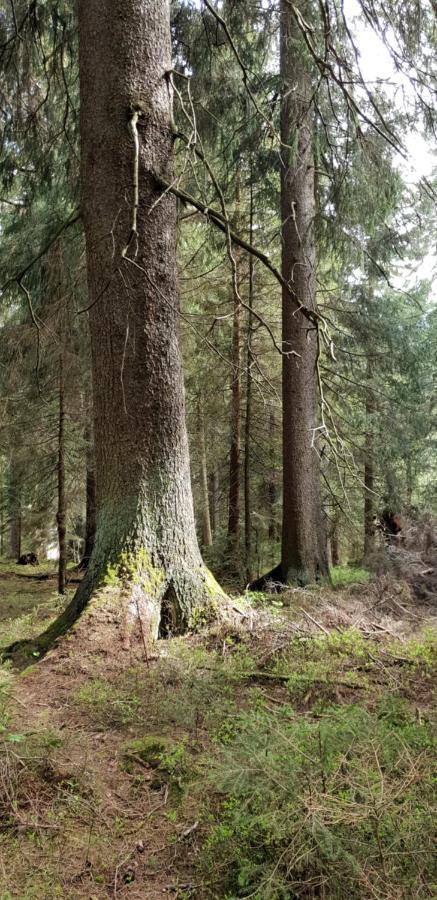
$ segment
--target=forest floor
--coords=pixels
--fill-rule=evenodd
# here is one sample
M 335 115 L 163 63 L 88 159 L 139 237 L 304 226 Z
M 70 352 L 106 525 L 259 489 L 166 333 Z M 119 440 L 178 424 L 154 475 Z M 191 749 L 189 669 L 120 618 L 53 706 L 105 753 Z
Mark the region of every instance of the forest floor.
M 200 633 L 159 642 L 145 657 L 141 644 L 129 651 L 101 636 L 101 621 L 78 627 L 44 658 L 19 673 L 6 664 L 0 670 L 0 900 L 51 900 L 55 898 L 202 898 L 322 898 L 395 900 L 436 896 L 437 872 L 433 869 L 432 702 L 436 668 L 437 597 L 419 601 L 407 584 L 385 575 L 367 583 L 345 583 L 342 575 L 338 587 L 291 591 L 277 601 L 255 595 L 236 602 L 242 612 L 239 626 L 216 625 Z M 23 571 L 0 563 L 0 645 L 41 632 L 60 609 L 55 580 L 29 568 Z

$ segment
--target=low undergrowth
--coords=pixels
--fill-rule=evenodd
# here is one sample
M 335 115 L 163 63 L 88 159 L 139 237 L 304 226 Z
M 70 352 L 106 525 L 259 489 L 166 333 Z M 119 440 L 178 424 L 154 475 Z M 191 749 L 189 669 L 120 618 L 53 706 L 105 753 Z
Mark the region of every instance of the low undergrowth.
M 365 567 L 345 565 L 343 566 L 335 566 L 330 569 L 330 577 L 334 588 L 338 588 L 345 587 L 352 584 L 365 584 L 369 582 L 370 578 L 370 572 Z
M 302 717 L 286 704 L 279 709 L 261 708 L 239 714 L 234 736 L 220 749 L 207 779 L 212 793 L 209 809 L 210 829 L 202 854 L 202 863 L 213 897 L 248 897 L 269 900 L 291 897 L 361 898 L 366 897 L 385 898 L 434 896 L 436 872 L 433 859 L 433 760 L 431 727 L 427 721 L 418 721 L 412 709 L 404 702 L 386 693 L 371 712 L 354 704 L 329 708 L 318 719 Z
M 247 605 L 241 627 L 216 626 L 201 634 L 163 641 L 142 660 L 126 657 L 124 665 L 112 669 L 107 655 L 70 660 L 69 674 L 59 683 L 65 665 L 61 649 L 52 674 L 50 658 L 17 676 L 6 666 L 0 670 L 0 900 L 36 900 L 66 897 L 84 900 L 113 897 L 154 900 L 168 892 L 179 900 L 285 900 L 292 897 L 307 900 L 399 900 L 435 896 L 437 880 L 433 852 L 433 748 L 432 695 L 436 666 L 435 632 L 417 628 L 411 638 L 347 627 L 316 628 L 314 608 L 295 625 L 277 606 L 271 619 L 261 605 L 259 614 Z M 42 714 L 27 727 L 23 717 L 27 686 Z M 33 627 L 26 617 L 15 619 L 16 632 Z M 295 597 L 296 609 L 308 599 L 305 593 Z M 48 608 L 54 597 L 46 593 L 43 602 Z

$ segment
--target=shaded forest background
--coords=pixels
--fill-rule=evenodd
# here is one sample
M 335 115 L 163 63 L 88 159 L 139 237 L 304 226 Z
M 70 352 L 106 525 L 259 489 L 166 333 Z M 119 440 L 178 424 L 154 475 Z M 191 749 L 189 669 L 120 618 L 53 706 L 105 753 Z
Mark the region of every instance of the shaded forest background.
M 293 51 L 311 86 L 315 180 L 315 236 L 317 252 L 317 303 L 323 325 L 318 368 L 319 409 L 312 441 L 320 463 L 323 518 L 333 566 L 352 561 L 378 565 L 374 521 L 385 509 L 410 521 L 436 511 L 436 453 L 435 355 L 437 315 L 432 287 L 435 235 L 435 190 L 430 170 L 423 176 L 420 150 L 432 146 L 434 130 L 431 83 L 433 12 L 429 5 L 407 3 L 408 29 L 398 4 L 390 4 L 390 23 L 373 2 L 347 11 L 335 2 L 294 6 Z M 172 186 L 178 194 L 178 273 L 182 307 L 181 324 L 192 478 L 198 534 L 205 558 L 217 577 L 240 586 L 275 566 L 280 558 L 282 504 L 281 287 L 273 271 L 281 269 L 279 19 L 274 4 L 248 3 L 172 3 L 173 71 L 168 73 L 168 88 L 174 96 L 176 172 Z M 65 589 L 65 560 L 90 558 L 95 518 L 92 411 L 84 239 L 79 214 L 78 103 L 77 33 L 69 3 L 13 3 L 0 14 L 2 143 L 0 215 L 1 333 L 0 552 L 13 558 L 32 551 L 40 558 L 61 549 L 60 591 Z M 391 75 L 366 82 L 359 61 L 370 34 L 378 35 L 392 61 Z M 258 251 L 250 254 L 229 239 L 229 228 Z M 229 224 L 220 230 L 209 209 L 216 209 Z

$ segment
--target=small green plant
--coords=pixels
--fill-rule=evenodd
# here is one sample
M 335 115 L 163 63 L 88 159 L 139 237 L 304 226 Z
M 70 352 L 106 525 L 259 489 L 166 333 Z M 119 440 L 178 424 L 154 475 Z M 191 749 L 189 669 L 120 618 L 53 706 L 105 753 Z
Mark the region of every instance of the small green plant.
M 141 699 L 137 692 L 134 683 L 117 685 L 97 678 L 87 682 L 80 687 L 76 695 L 77 701 L 89 710 L 94 722 L 102 727 L 112 726 L 121 728 L 141 720 Z

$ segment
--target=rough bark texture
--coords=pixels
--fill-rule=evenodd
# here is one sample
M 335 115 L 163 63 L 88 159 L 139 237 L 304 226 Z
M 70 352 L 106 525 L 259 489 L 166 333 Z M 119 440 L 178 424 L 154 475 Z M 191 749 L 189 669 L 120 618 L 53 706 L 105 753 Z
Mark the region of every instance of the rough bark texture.
M 130 623 L 140 621 L 149 636 L 180 631 L 191 621 L 195 608 L 221 592 L 203 565 L 196 538 L 190 480 L 181 359 L 178 341 L 179 300 L 176 279 L 176 199 L 169 193 L 162 194 L 153 173 L 172 181 L 173 135 L 170 86 L 166 74 L 171 69 L 170 0 L 78 0 L 79 34 L 82 216 L 86 238 L 93 390 L 97 511 L 97 527 L 93 554 L 86 575 L 70 606 L 52 628 L 52 634 L 66 629 L 75 620 L 101 582 L 118 590 Z
M 282 300 L 283 350 L 285 354 L 292 350 L 297 355 L 283 355 L 283 512 L 281 576 L 284 582 L 308 583 L 327 571 L 326 550 L 324 546 L 321 512 L 318 456 L 312 446 L 313 430 L 317 423 L 316 334 L 304 317 L 295 311 L 289 292 L 284 287 Z M 280 57 L 282 88 L 281 111 L 281 137 L 284 145 L 281 151 L 282 272 L 296 300 L 311 309 L 315 308 L 316 255 L 314 229 L 315 203 L 312 90 L 311 80 L 306 69 L 303 50 L 291 3 L 281 0 L 281 40 Z M 306 3 L 299 3 L 300 11 L 305 16 Z
M 91 558 L 94 546 L 96 526 L 96 491 L 95 468 L 94 440 L 91 426 L 87 426 L 85 431 L 86 453 L 86 510 L 85 533 L 84 548 L 82 558 L 80 564 L 80 569 L 87 569 Z

